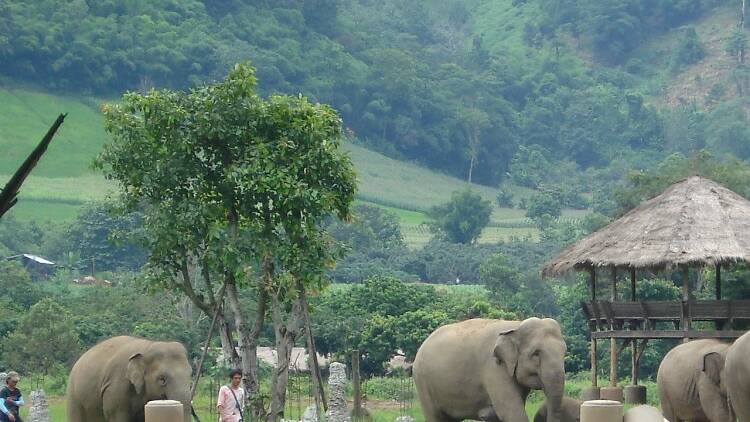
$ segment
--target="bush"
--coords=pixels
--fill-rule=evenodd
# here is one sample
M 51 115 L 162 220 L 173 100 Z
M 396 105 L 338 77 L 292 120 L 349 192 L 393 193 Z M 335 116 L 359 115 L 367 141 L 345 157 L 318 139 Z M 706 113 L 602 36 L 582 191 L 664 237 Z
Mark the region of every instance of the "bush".
M 675 52 L 671 66 L 673 71 L 678 71 L 682 68 L 698 62 L 705 57 L 705 49 L 699 38 L 697 33 L 693 27 L 689 27 L 685 29 L 684 34 Z
M 469 244 L 475 242 L 489 222 L 492 209 L 490 202 L 482 198 L 480 194 L 467 190 L 453 193 L 451 199 L 448 203 L 434 207 L 430 211 L 430 215 L 436 220 L 435 226 L 450 242 Z

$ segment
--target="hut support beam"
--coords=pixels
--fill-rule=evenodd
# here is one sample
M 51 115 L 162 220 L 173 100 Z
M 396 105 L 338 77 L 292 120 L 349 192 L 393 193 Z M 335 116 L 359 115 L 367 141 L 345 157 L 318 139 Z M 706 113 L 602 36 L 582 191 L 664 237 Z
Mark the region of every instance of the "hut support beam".
M 721 272 L 721 263 L 716 264 L 715 270 L 716 274 L 715 287 L 715 292 L 716 300 L 722 300 Z M 721 330 L 724 328 L 725 322 L 716 320 L 715 323 L 715 330 Z
M 689 267 L 685 264 L 682 268 L 682 302 L 681 329 L 685 332 L 685 336 L 682 343 L 690 341 L 686 333 L 691 329 L 692 323 L 692 319 L 690 313 L 690 294 Z
M 631 344 L 631 375 L 632 385 L 638 385 L 638 380 L 639 370 L 638 366 L 639 362 L 638 349 L 637 344 L 637 340 L 633 340 Z M 631 280 L 631 301 L 634 302 L 636 301 L 636 272 L 635 268 L 631 268 L 630 272 Z
M 613 336 L 610 340 L 610 354 L 611 352 L 610 360 L 610 387 L 617 387 L 617 362 L 618 358 L 617 341 Z M 610 298 L 613 303 L 617 301 L 617 268 L 612 266 L 612 285 L 611 298 Z M 614 320 L 611 324 L 611 329 L 615 330 Z
M 596 387 L 598 383 L 597 379 L 598 361 L 597 348 L 597 344 L 596 340 L 592 334 L 591 339 L 590 351 L 591 369 L 591 378 L 592 386 Z M 589 273 L 590 271 L 590 279 L 591 291 L 592 303 L 596 301 L 596 271 L 595 267 L 591 267 Z M 593 329 L 593 326 L 590 327 Z
M 721 300 L 722 296 L 721 281 L 721 266 L 720 264 L 716 264 L 716 286 L 715 288 L 716 300 Z

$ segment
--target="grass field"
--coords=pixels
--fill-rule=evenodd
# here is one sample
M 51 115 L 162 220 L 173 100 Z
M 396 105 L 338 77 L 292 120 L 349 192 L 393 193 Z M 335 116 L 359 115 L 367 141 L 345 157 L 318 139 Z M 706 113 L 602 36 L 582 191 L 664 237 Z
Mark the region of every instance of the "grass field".
M 392 422 L 399 416 L 408 415 L 414 417 L 417 422 L 423 422 L 424 418 L 417 400 L 413 384 L 409 379 L 401 380 L 397 378 L 375 378 L 363 384 L 364 393 L 368 398 L 364 404 L 370 415 L 370 422 Z M 209 393 L 216 387 L 207 381 L 202 381 L 197 394 L 193 402 L 196 412 L 202 421 L 211 421 L 215 420 L 214 414 L 210 411 L 215 405 L 215 398 Z M 289 420 L 299 420 L 301 414 L 307 406 L 313 403 L 307 394 L 295 395 L 292 391 L 288 396 L 286 416 Z M 65 409 L 66 405 L 64 395 L 51 393 L 48 397 L 50 420 L 54 422 L 66 422 Z M 569 377 L 566 381 L 566 395 L 577 397 L 583 388 L 589 385 L 588 374 L 581 373 Z M 531 420 L 545 399 L 541 391 L 533 391 L 528 398 L 526 405 L 527 414 Z M 647 386 L 648 404 L 658 406 L 657 393 L 655 383 L 647 380 L 643 385 Z M 28 379 L 22 379 L 19 387 L 27 397 L 27 406 L 22 410 L 21 417 L 28 416 L 29 393 L 32 389 Z M 394 398 L 399 392 L 395 391 L 391 392 L 387 388 L 398 389 L 401 382 L 405 389 L 402 393 L 406 395 L 404 400 L 398 401 L 389 397 L 392 393 Z M 350 386 L 349 391 L 349 406 L 352 406 Z M 602 379 L 600 385 L 606 385 L 606 381 Z M 371 385 L 376 386 L 374 391 Z
M 107 136 L 103 128 L 103 119 L 97 108 L 100 101 L 95 99 L 58 96 L 26 89 L 0 87 L 0 149 L 5 153 L 0 156 L 0 183 L 6 181 L 42 137 L 59 112 L 68 112 L 68 117 L 43 158 L 22 187 L 18 203 L 7 215 L 23 221 L 40 221 L 65 222 L 73 220 L 82 205 L 90 201 L 103 200 L 113 185 L 91 169 L 91 162 L 100 150 Z M 479 193 L 494 204 L 498 189 L 474 184 L 409 163 L 392 159 L 354 144 L 346 144 L 345 149 L 351 156 L 359 178 L 358 201 L 377 205 L 395 213 L 399 217 L 406 242 L 410 247 L 417 248 L 428 242 L 433 235 L 424 224 L 430 221 L 425 211 L 431 207 L 449 200 L 452 192 L 469 188 Z M 480 243 L 492 243 L 513 238 L 538 238 L 538 231 L 524 216 L 524 210 L 494 207 L 490 224 L 480 238 Z M 528 197 L 534 192 L 527 188 L 511 187 L 516 198 Z M 564 218 L 578 218 L 583 213 L 574 211 L 565 211 Z

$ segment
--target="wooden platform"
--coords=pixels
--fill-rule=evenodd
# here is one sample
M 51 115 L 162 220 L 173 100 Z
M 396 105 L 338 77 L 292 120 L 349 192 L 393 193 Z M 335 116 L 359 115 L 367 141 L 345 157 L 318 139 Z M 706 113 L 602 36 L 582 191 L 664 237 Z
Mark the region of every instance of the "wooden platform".
M 699 339 L 711 338 L 722 339 L 735 339 L 745 334 L 745 331 L 737 330 L 690 330 L 686 331 L 680 330 L 603 330 L 601 331 L 592 331 L 591 336 L 595 339 L 606 339 L 610 338 L 621 339 L 680 339 L 684 338 Z
M 680 326 L 686 322 L 707 321 L 716 323 L 717 327 L 730 328 L 734 321 L 750 321 L 750 300 L 689 300 L 687 301 L 642 301 L 620 302 L 604 301 L 582 302 L 582 309 L 587 319 L 594 338 L 735 338 L 745 332 L 724 330 L 704 331 L 691 330 L 690 327 Z M 657 323 L 674 323 L 674 330 L 664 329 L 657 329 Z M 692 333 L 685 336 L 685 332 Z

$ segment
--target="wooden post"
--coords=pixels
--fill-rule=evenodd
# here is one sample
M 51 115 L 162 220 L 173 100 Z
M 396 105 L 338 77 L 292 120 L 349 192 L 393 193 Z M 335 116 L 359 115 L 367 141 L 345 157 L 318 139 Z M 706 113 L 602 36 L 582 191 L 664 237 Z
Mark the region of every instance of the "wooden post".
M 610 350 L 611 354 L 610 359 L 610 387 L 617 387 L 617 359 L 618 361 L 617 342 L 613 336 L 610 340 Z M 611 302 L 617 302 L 617 268 L 613 266 L 612 269 L 612 281 Z M 616 327 L 613 320 L 610 329 L 614 331 Z
M 591 293 L 592 301 L 596 301 L 597 297 L 596 290 L 596 281 L 597 283 L 596 276 L 596 270 L 593 266 L 590 270 L 591 289 Z
M 352 373 L 353 395 L 353 417 L 355 420 L 359 420 L 361 413 L 361 395 L 360 372 L 360 354 L 359 350 L 355 350 L 352 354 Z
M 315 403 L 318 420 L 322 420 L 321 416 L 328 410 L 319 364 L 317 358 L 317 352 L 312 331 L 309 309 L 309 305 L 305 295 L 302 300 L 306 338 L 306 343 L 309 357 L 310 367 L 313 382 L 313 386 L 315 398 Z
M 682 268 L 682 280 L 683 284 L 682 289 L 682 299 L 683 301 L 682 306 L 681 327 L 684 332 L 683 343 L 688 342 L 687 331 L 691 330 L 692 321 L 689 303 L 690 299 L 689 267 L 685 264 Z
M 592 386 L 595 387 L 598 385 L 597 377 L 598 363 L 597 348 L 597 344 L 596 340 L 593 336 L 593 331 L 591 334 L 591 342 L 590 351 Z M 596 269 L 592 266 L 590 269 L 590 279 L 591 289 L 592 305 L 596 298 Z
M 722 299 L 721 284 L 721 264 L 716 264 L 716 282 L 715 291 L 717 301 Z
M 637 340 L 633 339 L 631 343 L 631 377 L 632 385 L 638 385 L 638 377 L 639 373 L 637 354 Z M 631 278 L 631 301 L 635 302 L 637 297 L 636 292 L 636 269 L 632 267 L 630 272 Z

